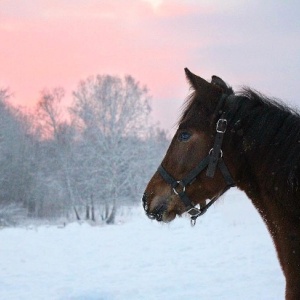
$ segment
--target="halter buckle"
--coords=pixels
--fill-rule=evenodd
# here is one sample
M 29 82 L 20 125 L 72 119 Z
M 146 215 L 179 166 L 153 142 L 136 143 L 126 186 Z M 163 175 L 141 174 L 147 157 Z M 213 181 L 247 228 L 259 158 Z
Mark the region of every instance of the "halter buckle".
M 227 119 L 221 118 L 217 121 L 216 128 L 216 132 L 219 133 L 224 133 L 226 132 L 227 124 Z

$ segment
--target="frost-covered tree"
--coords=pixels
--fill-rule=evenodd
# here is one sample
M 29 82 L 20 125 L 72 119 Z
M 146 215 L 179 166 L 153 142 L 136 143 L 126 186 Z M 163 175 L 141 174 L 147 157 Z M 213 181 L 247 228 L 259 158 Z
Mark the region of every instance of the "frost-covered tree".
M 62 211 L 64 206 L 67 210 L 75 205 L 76 199 L 74 192 L 75 187 L 72 181 L 72 142 L 73 134 L 72 127 L 64 121 L 64 116 L 62 108 L 62 100 L 65 94 L 63 89 L 59 87 L 51 90 L 46 89 L 42 91 L 40 100 L 37 105 L 37 112 L 36 110 L 37 122 L 36 131 L 40 137 L 40 146 L 38 155 L 40 163 L 39 168 L 39 173 L 43 176 L 38 176 L 36 181 L 39 186 L 39 190 L 43 193 L 38 197 L 41 214 L 44 215 L 44 211 L 52 213 L 56 209 Z
M 38 122 L 37 128 L 40 130 L 40 133 L 43 138 L 53 138 L 54 140 L 58 140 L 59 129 L 60 125 L 63 121 L 63 114 L 61 106 L 62 100 L 65 95 L 65 90 L 61 87 L 57 87 L 50 90 L 45 88 L 41 93 L 41 95 L 37 105 L 36 113 Z
M 93 196 L 94 201 L 100 206 L 104 206 L 103 218 L 109 223 L 114 222 L 114 217 L 119 206 L 135 202 L 140 198 L 140 194 L 132 193 L 136 184 L 136 179 L 144 177 L 142 164 L 147 164 L 147 145 L 146 141 L 149 129 L 149 118 L 150 108 L 148 91 L 130 76 L 122 78 L 108 75 L 104 76 L 99 75 L 80 82 L 77 90 L 73 93 L 74 101 L 71 111 L 75 122 L 81 133 L 81 172 L 78 176 L 78 182 L 81 187 L 82 198 Z
M 46 89 L 42 91 L 35 114 L 11 106 L 8 101 L 9 95 L 6 90 L 0 90 L 0 224 L 8 225 L 18 222 L 21 217 L 52 219 L 61 216 L 74 218 L 76 215 L 81 218 L 103 220 L 108 223 L 113 223 L 116 215 L 123 206 L 127 207 L 139 202 L 146 183 L 158 164 L 160 158 L 168 143 L 165 132 L 150 123 L 150 98 L 147 90 L 131 77 L 102 76 L 98 75 L 80 82 L 73 96 L 74 101 L 69 110 L 72 118 L 67 118 L 67 111 L 62 109 L 64 94 L 63 88 Z
M 21 116 L 20 112 L 9 105 L 8 101 L 9 95 L 7 90 L 0 90 L 0 164 L 1 168 L 0 175 L 0 219 L 3 219 L 6 215 L 10 220 L 13 215 L 17 218 L 15 211 L 21 211 L 28 198 L 28 194 L 31 187 L 32 179 L 30 171 L 30 159 L 31 159 L 26 129 L 27 129 L 26 122 Z M 15 212 L 10 214 L 11 211 Z

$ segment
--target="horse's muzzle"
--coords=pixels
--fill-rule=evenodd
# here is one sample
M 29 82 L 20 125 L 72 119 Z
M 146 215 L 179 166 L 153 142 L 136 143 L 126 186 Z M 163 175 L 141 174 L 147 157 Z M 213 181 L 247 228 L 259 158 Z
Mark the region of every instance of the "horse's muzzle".
M 142 198 L 143 207 L 147 216 L 151 219 L 154 220 L 154 219 L 158 221 L 163 221 L 163 215 L 166 210 L 166 204 L 162 204 L 155 208 L 154 210 L 150 211 L 150 209 L 147 200 L 147 194 L 145 193 Z

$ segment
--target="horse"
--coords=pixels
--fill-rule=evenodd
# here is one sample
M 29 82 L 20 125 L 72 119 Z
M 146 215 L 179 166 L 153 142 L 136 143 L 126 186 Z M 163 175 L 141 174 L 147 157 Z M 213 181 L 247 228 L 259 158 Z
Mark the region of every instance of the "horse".
M 233 186 L 245 192 L 263 219 L 272 237 L 281 267 L 286 280 L 285 299 L 290 300 L 300 299 L 300 116 L 297 111 L 287 106 L 280 100 L 268 97 L 250 88 L 244 88 L 237 93 L 219 77 L 214 75 L 209 82 L 185 68 L 185 73 L 192 90 L 185 102 L 178 124 L 178 128 L 160 165 L 149 182 L 142 197 L 142 203 L 147 216 L 161 222 L 169 222 L 187 212 L 194 226 L 197 218 L 205 213 L 217 199 Z

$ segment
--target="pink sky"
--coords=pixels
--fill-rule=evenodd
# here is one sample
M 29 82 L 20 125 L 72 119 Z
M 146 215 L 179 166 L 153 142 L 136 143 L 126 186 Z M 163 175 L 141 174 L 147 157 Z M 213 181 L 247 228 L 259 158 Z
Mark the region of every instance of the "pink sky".
M 268 94 L 282 98 L 296 104 L 300 90 L 298 80 L 300 73 L 300 26 L 297 11 L 300 7 L 297 1 L 264 1 L 254 1 L 232 0 L 227 1 L 215 0 L 188 0 L 184 1 L 158 0 L 28 0 L 1 0 L 0 5 L 0 88 L 9 87 L 13 95 L 10 101 L 15 104 L 26 106 L 32 106 L 36 103 L 43 88 L 64 87 L 67 93 L 66 99 L 71 99 L 71 92 L 76 88 L 78 81 L 94 74 L 106 74 L 119 75 L 130 74 L 150 89 L 155 120 L 160 122 L 163 127 L 169 130 L 176 121 L 180 106 L 188 93 L 188 89 L 182 68 L 188 67 L 194 72 L 208 79 L 214 74 L 218 75 L 235 87 L 246 84 Z

